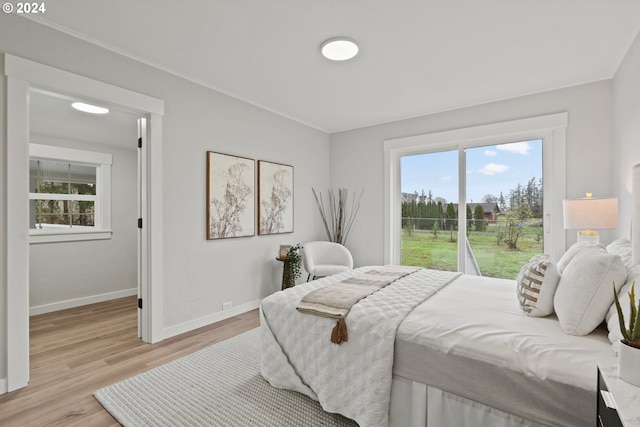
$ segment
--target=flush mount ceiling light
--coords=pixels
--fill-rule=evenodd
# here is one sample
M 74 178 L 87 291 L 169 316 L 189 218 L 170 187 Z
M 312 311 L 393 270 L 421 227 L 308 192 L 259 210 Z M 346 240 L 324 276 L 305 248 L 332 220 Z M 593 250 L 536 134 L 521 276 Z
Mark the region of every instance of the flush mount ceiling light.
M 325 58 L 335 61 L 343 61 L 348 60 L 356 56 L 359 50 L 357 43 L 352 39 L 345 37 L 337 37 L 324 41 L 321 46 L 321 52 Z
M 97 106 L 81 102 L 74 102 L 71 104 L 74 109 L 88 113 L 95 114 L 107 114 L 110 110 L 107 108 Z

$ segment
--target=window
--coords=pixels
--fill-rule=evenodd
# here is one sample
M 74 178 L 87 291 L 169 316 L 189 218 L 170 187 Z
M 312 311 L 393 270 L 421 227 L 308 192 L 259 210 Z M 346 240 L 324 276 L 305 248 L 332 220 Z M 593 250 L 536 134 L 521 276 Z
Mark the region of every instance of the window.
M 402 263 L 402 192 L 401 188 L 402 174 L 402 157 L 420 154 L 453 151 L 457 150 L 458 176 L 458 202 L 462 201 L 463 209 L 458 209 L 458 222 L 466 221 L 467 165 L 466 153 L 473 155 L 474 149 L 478 147 L 478 152 L 485 152 L 479 147 L 495 146 L 516 141 L 542 140 L 542 178 L 544 185 L 541 237 L 544 251 L 557 260 L 565 250 L 565 233 L 562 222 L 562 201 L 565 195 L 565 182 L 566 155 L 565 146 L 568 117 L 566 113 L 548 115 L 413 136 L 384 141 L 385 171 L 385 181 L 384 262 L 398 264 Z M 457 271 L 468 272 L 467 244 L 457 245 Z M 463 244 L 466 240 L 465 227 L 458 227 L 457 240 Z
M 544 252 L 542 170 L 542 139 L 470 147 L 460 150 L 437 151 L 401 157 L 402 216 L 402 235 L 401 258 L 402 264 L 445 270 L 457 271 L 459 247 L 461 243 L 465 259 L 465 272 L 469 274 L 515 279 L 521 267 L 533 256 Z M 460 165 L 463 161 L 466 166 L 464 173 L 460 174 Z M 465 202 L 458 196 L 465 193 Z
M 112 156 L 108 154 L 35 144 L 29 144 L 29 158 L 30 242 L 34 243 L 79 240 L 107 239 L 111 237 L 110 179 Z

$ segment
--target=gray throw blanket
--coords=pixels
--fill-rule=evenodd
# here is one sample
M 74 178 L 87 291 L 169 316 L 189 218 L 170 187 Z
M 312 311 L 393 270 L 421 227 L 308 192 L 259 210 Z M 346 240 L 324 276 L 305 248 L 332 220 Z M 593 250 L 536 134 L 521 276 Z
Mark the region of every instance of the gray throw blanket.
M 337 344 L 348 341 L 348 334 L 345 319 L 352 306 L 362 299 L 399 279 L 420 269 L 419 267 L 390 265 L 369 271 L 322 288 L 317 289 L 305 295 L 297 306 L 297 310 L 301 312 L 336 319 L 337 321 L 331 335 L 331 342 Z

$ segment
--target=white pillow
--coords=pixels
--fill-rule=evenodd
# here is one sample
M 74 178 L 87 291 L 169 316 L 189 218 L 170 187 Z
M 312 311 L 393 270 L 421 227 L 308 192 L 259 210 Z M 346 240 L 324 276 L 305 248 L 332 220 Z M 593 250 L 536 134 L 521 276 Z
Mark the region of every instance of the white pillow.
M 566 333 L 572 335 L 586 335 L 595 329 L 604 319 L 613 301 L 613 282 L 618 290 L 627 278 L 627 270 L 619 256 L 614 254 L 609 254 L 601 245 L 591 245 L 580 250 L 569 263 L 562 273 L 554 299 L 554 308 L 562 330 Z
M 615 240 L 606 246 L 606 250 L 610 253 L 615 254 L 620 256 L 627 269 L 631 269 L 633 265 L 632 258 L 632 248 L 631 243 L 628 239 L 623 237 Z
M 562 274 L 564 270 L 574 257 L 585 248 L 593 246 L 604 248 L 602 244 L 587 242 L 576 242 L 565 252 L 557 263 L 558 271 Z
M 522 267 L 517 277 L 517 296 L 521 307 L 529 317 L 543 317 L 552 314 L 554 310 L 553 308 L 554 296 L 560 277 L 556 264 L 550 259 L 548 255 L 537 255 L 530 259 L 530 261 Z

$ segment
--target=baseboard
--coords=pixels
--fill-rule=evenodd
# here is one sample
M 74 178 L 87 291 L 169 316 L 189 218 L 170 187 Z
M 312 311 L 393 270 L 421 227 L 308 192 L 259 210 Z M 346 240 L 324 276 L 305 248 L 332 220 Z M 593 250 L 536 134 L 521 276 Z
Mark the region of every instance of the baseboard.
M 137 295 L 138 291 L 137 288 L 132 288 L 124 290 L 96 295 L 48 304 L 31 307 L 29 311 L 30 316 L 52 312 L 87 305 L 135 295 Z
M 228 310 L 223 311 L 209 315 L 196 319 L 163 329 L 163 339 L 165 339 L 185 333 L 232 317 L 258 308 L 260 304 L 261 300 L 256 300 L 232 308 Z
M 8 393 L 7 380 L 6 378 L 1 378 L 0 381 L 0 394 Z

